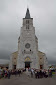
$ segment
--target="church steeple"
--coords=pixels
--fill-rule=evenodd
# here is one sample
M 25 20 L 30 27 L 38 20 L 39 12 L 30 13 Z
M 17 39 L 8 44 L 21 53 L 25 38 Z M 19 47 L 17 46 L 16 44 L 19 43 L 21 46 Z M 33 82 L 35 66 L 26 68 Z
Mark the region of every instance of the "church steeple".
M 30 16 L 29 8 L 27 8 L 26 14 L 25 18 L 28 19 L 32 18 Z

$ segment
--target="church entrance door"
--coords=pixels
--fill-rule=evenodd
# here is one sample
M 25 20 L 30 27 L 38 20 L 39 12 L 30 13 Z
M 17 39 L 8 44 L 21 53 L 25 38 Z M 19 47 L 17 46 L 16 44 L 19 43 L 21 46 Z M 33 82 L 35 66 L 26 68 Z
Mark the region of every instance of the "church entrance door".
M 16 65 L 13 65 L 13 69 L 16 69 Z
M 25 62 L 25 68 L 29 68 L 30 66 L 30 62 Z
M 43 69 L 43 65 L 40 65 L 40 69 Z

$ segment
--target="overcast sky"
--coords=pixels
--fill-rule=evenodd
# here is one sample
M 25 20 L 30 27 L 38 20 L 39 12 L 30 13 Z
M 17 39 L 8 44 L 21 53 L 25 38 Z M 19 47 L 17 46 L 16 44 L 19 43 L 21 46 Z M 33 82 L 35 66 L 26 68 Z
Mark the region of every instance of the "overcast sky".
M 20 28 L 22 25 L 22 18 L 24 18 L 26 13 L 27 7 L 28 5 L 30 12 L 30 14 L 33 19 L 33 21 L 36 33 L 35 31 L 35 33 L 38 38 L 38 42 L 39 48 L 40 51 L 45 52 L 49 62 L 50 65 L 51 63 L 54 64 L 56 63 L 56 0 L 27 0 L 29 1 L 25 0 L 0 0 L 0 59 L 10 59 L 10 54 L 13 52 L 17 51 L 18 47 L 18 38 L 20 34 Z

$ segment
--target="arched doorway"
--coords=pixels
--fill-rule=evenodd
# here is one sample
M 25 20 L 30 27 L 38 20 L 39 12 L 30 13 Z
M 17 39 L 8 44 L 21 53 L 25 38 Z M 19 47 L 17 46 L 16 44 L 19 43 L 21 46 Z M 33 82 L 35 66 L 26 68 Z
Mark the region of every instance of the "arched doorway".
M 13 69 L 16 69 L 16 65 L 13 65 Z
M 25 62 L 25 68 L 27 68 L 31 67 L 31 61 L 29 57 L 26 57 L 25 60 L 24 64 Z
M 25 68 L 29 68 L 30 66 L 30 62 L 25 62 Z
M 40 65 L 40 69 L 43 69 L 43 65 Z

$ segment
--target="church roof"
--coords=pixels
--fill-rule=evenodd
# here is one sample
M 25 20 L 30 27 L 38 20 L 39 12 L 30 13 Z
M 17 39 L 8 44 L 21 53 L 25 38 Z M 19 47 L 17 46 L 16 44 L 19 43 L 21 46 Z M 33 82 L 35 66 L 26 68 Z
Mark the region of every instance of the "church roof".
M 26 14 L 25 18 L 28 19 L 32 18 L 30 16 L 29 8 L 27 8 Z
M 39 54 L 45 55 L 46 54 L 40 51 L 38 51 L 38 55 Z

